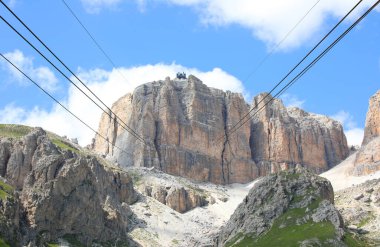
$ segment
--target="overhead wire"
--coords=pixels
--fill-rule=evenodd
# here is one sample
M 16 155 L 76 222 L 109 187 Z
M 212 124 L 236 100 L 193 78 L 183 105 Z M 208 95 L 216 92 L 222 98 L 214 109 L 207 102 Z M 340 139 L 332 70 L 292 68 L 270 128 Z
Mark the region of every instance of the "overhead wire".
M 114 144 L 110 142 L 107 138 L 102 135 L 97 131 L 93 129 L 90 125 L 85 122 L 79 117 L 71 111 L 58 100 L 51 94 L 48 92 L 41 86 L 29 76 L 24 72 L 16 65 L 5 56 L 1 53 L 0 52 L 0 56 L 4 59 L 18 71 L 23 75 L 31 82 L 48 96 L 59 105 L 72 116 L 83 124 L 97 135 L 103 139 L 108 143 L 120 150 L 120 151 L 129 155 L 133 155 Z
M 89 99 L 100 109 L 112 118 L 112 115 L 108 113 L 96 102 L 90 97 L 77 85 L 65 74 L 54 64 L 40 51 L 28 40 L 19 32 L 7 21 L 0 15 L 0 19 L 2 20 L 15 32 L 27 43 L 40 55 L 52 66 L 63 76 L 72 84 Z M 137 138 L 139 137 L 134 136 Z
M 236 131 L 257 114 L 262 110 L 277 97 L 281 95 L 293 85 L 310 69 L 322 58 L 339 42 L 358 24 L 380 3 L 380 0 L 379 0 L 373 5 L 359 18 L 348 28 L 332 43 L 321 53 L 310 63 L 289 82 L 278 92 L 272 97 L 260 108 L 252 115 L 238 126 L 234 131 L 230 132 L 227 136 L 232 134 L 232 133 Z M 257 107 L 258 107 L 261 101 L 255 105 L 257 106 L 253 108 L 249 111 L 251 112 Z M 265 98 L 269 95 L 271 94 L 267 94 Z
M 93 42 L 95 45 L 101 52 L 108 61 L 113 67 L 115 69 L 117 68 L 116 64 L 114 62 L 95 38 L 90 32 L 88 29 L 79 18 L 75 13 L 68 3 L 64 0 L 62 0 L 63 4 L 64 4 L 71 14 L 76 20 L 79 24 L 84 30 Z M 126 82 L 127 80 L 123 73 L 118 70 L 117 70 L 120 75 L 121 75 Z
M 264 57 L 263 57 L 257 65 L 254 70 L 251 71 L 244 81 L 248 81 L 250 77 L 254 75 L 261 67 L 274 53 L 285 41 L 292 33 L 305 19 L 320 2 L 322 0 L 317 0 L 317 2 L 312 5 L 312 6 L 302 17 L 285 35 L 272 49 L 270 49 L 269 53 Z
M 7 10 L 26 28 L 44 47 L 63 65 L 81 84 L 100 102 L 109 112 L 107 112 L 87 94 L 79 87 L 69 78 L 56 66 L 44 55 L 29 41 L 19 32 L 7 21 L 1 16 L 0 17 L 3 21 L 38 53 L 68 80 L 72 84 L 88 98 L 99 108 L 111 118 L 112 118 L 112 113 L 115 117 L 115 121 L 119 123 L 122 128 L 124 129 L 141 142 L 148 146 L 149 146 L 143 138 L 130 127 L 119 117 L 113 112 L 111 108 L 106 105 L 83 81 L 54 53 L 27 25 L 1 0 L 0 1 Z
M 295 70 L 313 53 L 338 27 L 360 4 L 363 0 L 359 0 L 350 10 L 345 16 L 341 18 L 339 22 L 326 34 L 324 36 L 303 58 L 278 82 L 269 92 L 269 93 L 264 96 L 256 105 L 258 105 L 262 102 L 278 88 Z M 240 123 L 245 119 L 250 116 L 251 112 L 255 109 L 255 107 L 251 107 L 253 108 L 247 113 L 237 122 L 230 128 L 227 131 L 227 137 L 230 133 L 234 133 L 235 131 L 234 129 L 238 126 L 240 126 Z M 214 142 L 218 142 L 222 139 L 226 137 L 226 135 L 223 135 Z

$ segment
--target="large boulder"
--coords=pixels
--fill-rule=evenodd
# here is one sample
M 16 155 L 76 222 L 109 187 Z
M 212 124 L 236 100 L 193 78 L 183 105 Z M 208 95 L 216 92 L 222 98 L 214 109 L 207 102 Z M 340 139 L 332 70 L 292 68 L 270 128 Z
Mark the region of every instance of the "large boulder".
M 345 246 L 342 240 L 344 234 L 343 225 L 343 221 L 339 213 L 334 206 L 334 194 L 331 184 L 325 179 L 313 174 L 302 168 L 296 168 L 270 175 L 264 178 L 255 185 L 251 190 L 248 195 L 238 207 L 227 223 L 218 234 L 215 239 L 215 246 Z

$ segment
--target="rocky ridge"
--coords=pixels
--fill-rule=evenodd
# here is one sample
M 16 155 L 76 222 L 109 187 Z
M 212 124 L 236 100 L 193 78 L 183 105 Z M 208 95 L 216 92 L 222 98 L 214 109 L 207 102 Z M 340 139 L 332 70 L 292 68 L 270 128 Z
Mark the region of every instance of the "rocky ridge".
M 131 152 L 120 152 L 99 137 L 94 139 L 93 147 L 96 152 L 106 155 L 121 166 L 154 167 L 167 173 L 201 182 L 207 181 L 218 184 L 244 183 L 273 172 L 293 167 L 298 163 L 302 164 L 317 172 L 327 170 L 346 158 L 349 153 L 342 127 L 339 123 L 329 118 L 314 114 L 310 114 L 298 109 L 287 109 L 280 100 L 275 100 L 251 121 L 226 138 L 229 129 L 237 123 L 253 107 L 261 107 L 256 105 L 266 94 L 255 97 L 252 106 L 248 105 L 241 94 L 226 92 L 206 86 L 193 75 L 186 80 L 167 80 L 148 83 L 137 87 L 132 94 L 127 94 L 114 103 L 112 110 L 129 126 L 143 137 L 148 145 L 143 144 L 121 127 L 112 114 L 103 114 L 99 126 L 99 133 L 108 138 L 111 143 Z
M 343 241 L 344 231 L 343 221 L 339 213 L 334 206 L 334 193 L 331 185 L 327 180 L 313 174 L 302 168 L 298 168 L 278 173 L 265 177 L 252 188 L 248 195 L 238 207 L 227 223 L 221 230 L 215 239 L 215 246 L 246 246 L 253 243 L 257 246 L 346 246 Z
M 8 131 L 9 137 L 0 137 L 0 167 L 2 180 L 0 193 L 1 197 L 0 204 L 0 235 L 13 246 L 27 245 L 32 246 L 41 246 L 45 243 L 54 241 L 58 238 L 68 236 L 76 236 L 80 242 L 90 245 L 94 242 L 103 242 L 121 240 L 127 241 L 128 219 L 132 213 L 128 206 L 136 200 L 136 196 L 131 179 L 127 173 L 101 159 L 88 155 L 60 139 L 52 138 L 41 128 L 32 129 L 25 136 L 15 137 L 12 128 L 17 130 L 17 126 L 12 126 Z M 1 125 L 2 135 L 7 126 Z

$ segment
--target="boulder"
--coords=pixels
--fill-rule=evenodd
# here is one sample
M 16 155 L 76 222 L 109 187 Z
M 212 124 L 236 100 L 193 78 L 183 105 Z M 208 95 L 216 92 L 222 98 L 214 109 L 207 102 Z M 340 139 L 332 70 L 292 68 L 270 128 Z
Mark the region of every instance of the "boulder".
M 248 195 L 238 207 L 227 223 L 215 237 L 215 246 L 232 246 L 236 244 L 239 246 L 248 246 L 252 245 L 265 246 L 299 246 L 299 242 L 303 246 L 310 246 L 306 243 L 315 243 L 311 246 L 345 246 L 341 240 L 344 234 L 343 225 L 343 221 L 338 211 L 334 206 L 334 194 L 331 184 L 327 180 L 317 176 L 304 169 L 290 169 L 290 170 L 270 175 L 264 178 L 255 185 L 251 190 Z M 329 237 L 319 240 L 320 236 L 317 234 L 328 234 Z M 299 231 L 299 234 L 294 234 L 295 231 Z M 324 229 L 322 233 L 319 229 Z M 282 239 L 287 239 L 284 243 Z

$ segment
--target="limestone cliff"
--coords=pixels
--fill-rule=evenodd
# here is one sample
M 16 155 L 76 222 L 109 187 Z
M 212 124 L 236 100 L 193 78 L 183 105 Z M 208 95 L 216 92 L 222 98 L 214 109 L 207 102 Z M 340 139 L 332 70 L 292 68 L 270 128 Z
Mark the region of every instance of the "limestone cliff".
M 109 141 L 126 151 L 115 149 L 99 137 L 95 137 L 94 148 L 97 152 L 107 155 L 124 167 L 133 166 L 154 167 L 170 174 L 186 177 L 198 181 L 208 181 L 220 184 L 225 184 L 237 182 L 244 183 L 275 170 L 284 169 L 299 163 L 312 168 L 316 171 L 322 171 L 332 167 L 348 155 L 346 140 L 341 127 L 338 123 L 325 117 L 306 113 L 299 110 L 289 110 L 283 106 L 282 102 L 277 100 L 251 121 L 226 138 L 226 132 L 251 110 L 241 94 L 226 92 L 206 86 L 193 75 L 186 80 L 167 80 L 144 84 L 136 88 L 134 92 L 123 97 L 113 104 L 112 110 L 131 128 L 145 139 L 147 146 L 127 132 L 111 114 L 103 114 L 99 126 L 100 134 L 107 137 Z M 255 98 L 256 103 L 262 95 Z
M 86 154 L 56 137 L 52 139 L 39 127 L 24 136 L 15 138 L 12 132 L 8 137 L 0 137 L 0 176 L 6 179 L 7 197 L 0 200 L 2 205 L 14 204 L 12 231 L 2 231 L 1 235 L 16 246 L 26 245 L 35 246 L 41 246 L 45 243 L 67 235 L 76 235 L 81 242 L 89 245 L 94 241 L 102 242 L 127 238 L 126 233 L 128 229 L 128 218 L 131 213 L 128 205 L 136 201 L 136 195 L 133 189 L 132 181 L 126 172 L 107 164 L 105 161 Z M 2 206 L 0 206 L 0 217 L 9 218 L 6 213 L 1 213 Z
M 132 95 L 126 95 L 113 105 L 112 110 L 120 117 L 133 129 L 143 137 L 149 145 L 145 145 L 140 142 L 107 115 L 103 114 L 98 132 L 108 137 L 111 142 L 128 151 L 124 152 L 113 148 L 100 138 L 95 139 L 95 150 L 101 153 L 108 154 L 114 158 L 121 166 L 134 166 L 155 167 L 170 174 L 187 177 L 199 181 L 209 181 L 217 183 L 248 182 L 259 175 L 255 164 L 251 159 L 251 151 L 249 145 L 250 126 L 246 125 L 233 135 L 228 142 L 223 142 L 223 136 L 226 129 L 235 123 L 250 109 L 240 94 L 226 92 L 208 87 L 191 75 L 187 81 L 173 81 L 169 80 L 150 83 L 137 87 Z M 217 142 L 213 142 L 219 138 L 222 138 Z
M 353 172 L 354 175 L 367 175 L 375 172 L 380 170 L 380 91 L 379 91 L 370 98 L 369 104 L 369 108 L 367 113 L 364 137 L 362 147 L 357 151 Z
M 362 145 L 364 145 L 368 143 L 374 138 L 380 136 L 380 90 L 370 98 L 369 103 L 369 107 L 366 118 L 365 130 L 364 137 Z
M 332 167 L 347 157 L 348 153 L 347 143 L 343 131 L 341 124 L 325 116 L 308 113 L 298 108 L 286 108 L 279 99 L 273 99 L 272 103 L 267 105 L 257 114 L 253 116 L 251 138 L 251 144 L 252 156 L 254 160 L 266 173 L 278 171 L 282 170 L 290 164 L 302 164 L 312 170 L 318 172 L 322 172 Z M 258 109 L 262 108 L 265 103 L 272 99 L 271 95 L 261 94 L 254 98 L 253 106 Z

